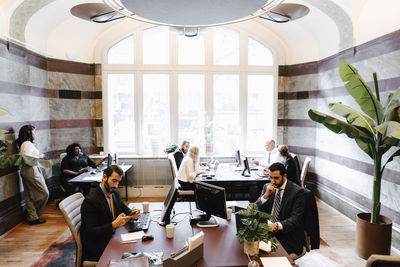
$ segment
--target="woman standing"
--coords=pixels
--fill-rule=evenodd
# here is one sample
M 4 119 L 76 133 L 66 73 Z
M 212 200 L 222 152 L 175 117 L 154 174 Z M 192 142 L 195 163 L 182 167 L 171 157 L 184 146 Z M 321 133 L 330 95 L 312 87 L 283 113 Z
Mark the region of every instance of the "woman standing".
M 197 176 L 198 176 L 205 173 L 204 171 L 196 172 L 196 167 L 198 162 L 199 150 L 198 146 L 191 146 L 189 149 L 188 155 L 185 156 L 182 161 L 180 167 L 178 171 L 177 177 L 180 184 L 182 190 L 194 190 L 194 187 L 193 182 Z
M 300 179 L 298 174 L 299 174 L 297 165 L 295 161 L 291 155 L 287 146 L 283 145 L 281 146 L 279 146 L 279 151 L 281 155 L 285 160 L 285 163 L 284 163 L 287 173 L 287 179 L 288 179 L 293 182 L 300 186 Z
M 37 166 L 31 166 L 23 164 L 21 168 L 21 175 L 24 187 L 25 198 L 27 211 L 27 221 L 29 225 L 41 224 L 47 222 L 43 219 L 40 219 L 39 217 L 47 203 L 49 196 L 49 192 L 45 183 L 44 177 Z M 35 128 L 31 125 L 23 125 L 20 130 L 16 142 L 20 150 L 20 154 L 36 158 L 40 158 L 39 150 L 34 146 L 33 142 L 35 138 Z

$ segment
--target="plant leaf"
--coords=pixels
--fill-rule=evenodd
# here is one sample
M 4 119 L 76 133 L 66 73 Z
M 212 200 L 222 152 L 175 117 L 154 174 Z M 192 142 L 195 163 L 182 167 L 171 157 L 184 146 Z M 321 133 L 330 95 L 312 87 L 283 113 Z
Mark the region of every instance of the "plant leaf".
M 331 103 L 328 105 L 331 111 L 345 118 L 346 118 L 347 122 L 355 126 L 361 127 L 364 128 L 374 136 L 375 134 L 375 124 L 373 120 L 368 117 L 345 105 L 339 102 L 335 103 Z
M 400 118 L 399 117 L 396 113 L 395 115 L 395 108 L 400 107 L 400 88 L 399 88 L 392 94 L 391 94 L 389 98 L 388 103 L 385 109 L 385 120 L 387 121 L 391 120 L 395 120 L 399 121 Z
M 355 139 L 359 139 L 366 143 L 373 143 L 374 139 L 369 136 L 364 132 L 355 126 L 320 112 L 310 109 L 308 112 L 309 117 L 314 121 L 322 124 L 329 129 L 334 132 L 338 134 L 342 134 L 342 133 L 346 134 L 350 138 Z
M 373 153 L 373 148 L 371 144 L 364 142 L 361 140 L 356 138 L 355 141 L 356 143 L 359 147 L 362 150 L 369 156 L 373 159 L 375 158 L 374 151 Z
M 0 116 L 2 116 L 8 114 L 8 113 L 9 112 L 4 109 L 0 108 Z
M 387 121 L 381 124 L 376 127 L 377 131 L 383 135 L 383 136 L 393 138 L 400 139 L 400 123 L 396 121 Z
M 52 162 L 51 161 L 39 159 L 37 158 L 24 155 L 17 154 L 14 154 L 6 156 L 0 158 L 0 169 L 6 169 L 11 168 L 15 166 L 20 166 L 21 164 L 25 164 L 31 166 L 37 166 L 45 168 L 48 168 L 52 166 Z
M 5 134 L 9 132 L 6 130 L 0 130 L 0 136 L 1 136 Z
M 342 81 L 347 82 L 345 86 L 347 90 L 354 99 L 360 106 L 361 110 L 366 113 L 369 117 L 373 118 L 379 125 L 383 119 L 383 109 L 381 103 L 377 99 L 372 92 L 369 87 L 358 73 L 358 71 L 346 61 L 341 61 L 339 68 L 339 73 Z

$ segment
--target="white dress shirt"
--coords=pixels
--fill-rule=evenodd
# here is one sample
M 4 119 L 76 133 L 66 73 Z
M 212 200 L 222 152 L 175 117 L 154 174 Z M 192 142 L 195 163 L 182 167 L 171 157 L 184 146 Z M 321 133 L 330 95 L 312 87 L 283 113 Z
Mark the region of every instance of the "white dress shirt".
M 287 179 L 282 185 L 280 188 L 281 189 L 280 194 L 280 202 L 282 202 L 283 197 L 285 188 L 287 183 Z M 282 230 L 283 228 L 282 224 L 280 222 L 276 222 L 278 226 L 278 230 Z M 261 197 L 261 203 L 263 204 L 268 200 L 263 197 Z M 273 211 L 274 207 L 274 204 L 271 211 L 271 214 L 273 214 L 274 210 Z M 275 189 L 278 190 L 278 189 L 279 188 Z M 275 202 L 275 197 L 274 200 Z
M 25 141 L 21 146 L 20 151 L 20 155 L 25 155 L 37 158 L 41 157 L 40 156 L 39 150 L 35 147 L 33 143 L 29 141 Z
M 196 171 L 195 173 L 194 163 L 191 157 L 189 156 L 185 156 L 182 161 L 177 175 L 178 180 L 180 180 L 184 182 L 188 182 L 192 183 L 196 177 Z
M 272 149 L 274 150 L 268 151 L 267 152 L 264 161 L 260 162 L 260 165 L 265 168 L 267 168 L 272 164 L 278 162 L 283 163 L 284 161 L 284 160 L 281 156 L 279 150 L 276 148 Z

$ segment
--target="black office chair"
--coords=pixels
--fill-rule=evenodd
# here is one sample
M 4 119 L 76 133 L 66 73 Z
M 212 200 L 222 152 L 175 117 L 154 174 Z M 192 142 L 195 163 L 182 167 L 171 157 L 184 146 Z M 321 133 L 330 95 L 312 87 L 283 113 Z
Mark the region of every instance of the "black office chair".
M 372 254 L 368 259 L 366 265 L 366 267 L 396 267 L 400 266 L 400 256 L 394 256 L 384 255 Z

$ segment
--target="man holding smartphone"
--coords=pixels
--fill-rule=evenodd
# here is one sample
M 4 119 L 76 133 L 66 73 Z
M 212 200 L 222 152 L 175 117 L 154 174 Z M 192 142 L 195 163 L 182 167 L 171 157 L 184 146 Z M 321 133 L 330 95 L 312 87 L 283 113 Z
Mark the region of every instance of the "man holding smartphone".
M 80 234 L 82 245 L 83 260 L 90 261 L 98 261 L 107 245 L 116 228 L 123 226 L 131 219 L 138 219 L 140 216 L 140 210 L 133 208 L 131 209 L 123 203 L 117 189 L 123 173 L 122 169 L 116 165 L 111 165 L 104 170 L 103 178 L 101 184 L 97 187 L 92 189 L 88 196 L 84 200 L 81 207 L 81 225 Z

